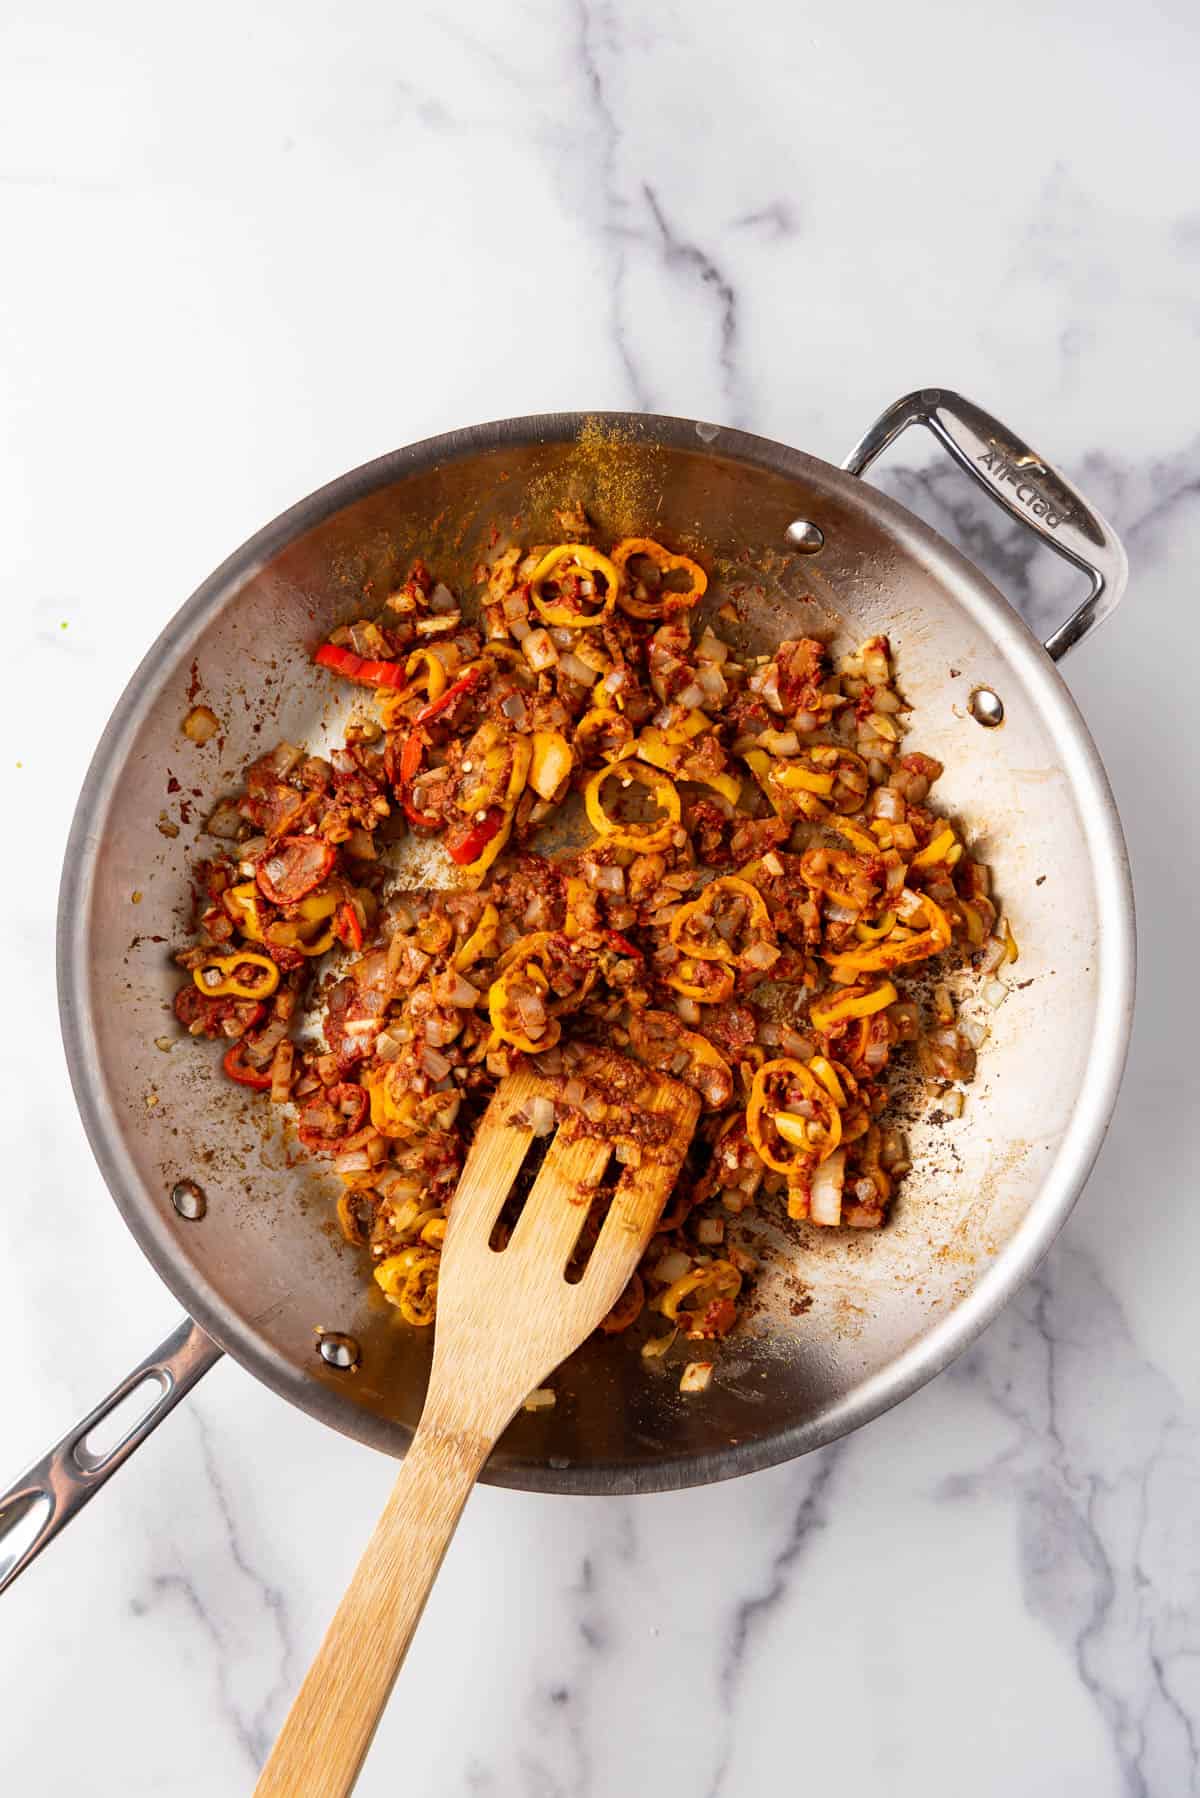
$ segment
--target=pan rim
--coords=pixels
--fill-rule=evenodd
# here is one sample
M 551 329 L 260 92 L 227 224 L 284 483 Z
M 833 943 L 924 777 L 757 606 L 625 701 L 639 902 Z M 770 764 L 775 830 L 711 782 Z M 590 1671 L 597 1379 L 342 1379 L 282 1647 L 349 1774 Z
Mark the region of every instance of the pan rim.
M 116 1205 L 143 1253 L 181 1304 L 224 1350 L 271 1389 L 331 1427 L 393 1455 L 403 1451 L 404 1429 L 350 1405 L 280 1355 L 255 1329 L 255 1319 L 234 1311 L 175 1251 L 174 1238 L 135 1170 L 104 1104 L 84 953 L 97 833 L 149 693 L 155 693 L 228 598 L 290 542 L 376 490 L 436 465 L 517 444 L 575 441 L 588 429 L 703 456 L 716 455 L 800 479 L 816 476 L 935 567 L 1006 656 L 1059 749 L 1084 828 L 1097 904 L 1099 976 L 1095 1030 L 1077 1104 L 1053 1161 L 1022 1222 L 968 1296 L 894 1360 L 818 1416 L 708 1454 L 679 1453 L 636 1464 L 595 1461 L 562 1468 L 531 1462 L 484 1468 L 486 1483 L 549 1493 L 626 1495 L 703 1485 L 770 1467 L 838 1439 L 911 1395 L 966 1349 L 1038 1267 L 1079 1197 L 1105 1137 L 1123 1072 L 1132 1024 L 1136 953 L 1132 879 L 1120 821 L 1105 771 L 1085 722 L 1053 661 L 1008 601 L 969 559 L 898 502 L 829 462 L 768 438 L 695 420 L 643 413 L 574 411 L 502 419 L 440 434 L 386 453 L 331 480 L 277 516 L 226 558 L 169 620 L 132 674 L 100 738 L 84 779 L 68 836 L 58 902 L 56 949 L 60 1021 L 72 1089 L 94 1157 Z

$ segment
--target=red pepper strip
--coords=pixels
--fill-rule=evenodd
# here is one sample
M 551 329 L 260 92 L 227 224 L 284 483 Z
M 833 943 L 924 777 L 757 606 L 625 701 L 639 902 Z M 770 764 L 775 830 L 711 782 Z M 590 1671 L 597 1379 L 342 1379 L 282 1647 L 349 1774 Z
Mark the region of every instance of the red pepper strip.
M 418 726 L 426 724 L 439 717 L 449 709 L 461 695 L 472 690 L 482 678 L 482 668 L 473 668 L 453 683 L 436 699 L 429 702 L 417 712 L 414 722 Z
M 363 929 L 355 906 L 347 900 L 339 906 L 336 912 L 332 927 L 333 934 L 347 947 L 356 951 L 362 947 L 364 938 Z
M 317 650 L 313 661 L 347 678 L 366 685 L 399 689 L 406 684 L 404 661 L 397 662 L 365 658 L 344 647 L 326 643 Z
M 642 950 L 619 932 L 610 929 L 606 931 L 606 938 L 610 946 L 618 953 L 633 957 L 639 960 L 644 959 Z
M 412 823 L 431 829 L 440 828 L 441 822 L 439 818 L 419 811 L 412 804 L 408 790 L 419 769 L 424 751 L 424 745 L 419 732 L 414 728 L 407 738 L 402 752 L 400 768 L 401 802 L 406 815 Z
M 268 1067 L 266 1071 L 257 1069 L 244 1061 L 245 1041 L 243 1037 L 231 1045 L 224 1056 L 222 1065 L 227 1076 L 237 1083 L 259 1090 L 266 1090 L 272 1085 L 272 1075 Z
M 501 807 L 490 807 L 482 819 L 475 823 L 457 843 L 445 845 L 451 857 L 458 865 L 466 865 L 475 862 L 503 825 L 505 815 Z
M 423 742 L 418 732 L 414 730 L 408 734 L 402 753 L 400 767 L 401 784 L 407 787 L 412 781 L 418 772 L 423 755 Z

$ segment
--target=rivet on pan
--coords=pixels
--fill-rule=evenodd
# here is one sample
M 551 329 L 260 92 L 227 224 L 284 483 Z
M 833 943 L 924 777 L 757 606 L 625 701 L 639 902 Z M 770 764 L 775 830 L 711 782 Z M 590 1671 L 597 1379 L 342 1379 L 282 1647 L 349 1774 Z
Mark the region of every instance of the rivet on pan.
M 968 709 L 977 722 L 987 728 L 993 728 L 1003 723 L 1005 714 L 1003 703 L 998 695 L 990 688 L 981 686 L 973 689 L 968 704 Z
M 824 535 L 820 528 L 809 521 L 798 519 L 789 525 L 785 534 L 789 544 L 803 554 L 816 554 L 824 545 Z
M 186 1179 L 177 1183 L 173 1188 L 171 1194 L 171 1201 L 179 1216 L 188 1221 L 198 1221 L 205 1216 L 207 1208 L 206 1195 L 194 1180 Z
M 318 1351 L 321 1357 L 328 1365 L 341 1370 L 349 1370 L 357 1367 L 361 1359 L 361 1348 L 356 1339 L 349 1335 L 337 1332 L 325 1332 L 321 1335 Z

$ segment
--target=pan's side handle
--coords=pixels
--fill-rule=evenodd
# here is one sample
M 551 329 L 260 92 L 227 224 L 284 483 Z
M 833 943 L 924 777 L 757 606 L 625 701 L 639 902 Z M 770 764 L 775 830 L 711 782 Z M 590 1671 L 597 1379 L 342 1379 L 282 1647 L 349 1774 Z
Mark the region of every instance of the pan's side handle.
M 861 476 L 884 450 L 910 425 L 923 424 L 989 495 L 1016 519 L 1034 531 L 1047 545 L 1091 577 L 1091 591 L 1074 612 L 1045 642 L 1046 651 L 1057 661 L 1117 608 L 1128 581 L 1128 563 L 1124 548 L 1109 524 L 1063 476 L 1006 426 L 975 404 L 946 389 L 924 389 L 899 399 L 878 418 L 841 465 L 850 473 Z
M 185 1318 L 173 1333 L 121 1381 L 111 1393 L 6 1492 L 0 1494 L 0 1593 L 7 1587 L 123 1463 L 221 1355 L 222 1351 L 192 1319 Z M 115 1443 L 92 1449 L 88 1441 L 99 1426 L 141 1387 L 158 1389 Z

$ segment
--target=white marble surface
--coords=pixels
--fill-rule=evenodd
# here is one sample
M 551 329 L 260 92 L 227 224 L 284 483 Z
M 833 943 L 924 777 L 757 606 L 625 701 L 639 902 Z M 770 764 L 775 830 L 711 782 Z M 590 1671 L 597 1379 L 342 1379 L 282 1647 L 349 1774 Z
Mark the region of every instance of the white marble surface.
M 805 1461 L 716 1489 L 637 1501 L 568 1501 L 482 1490 L 472 1502 L 359 1789 L 371 1795 L 603 1798 L 667 1789 L 716 1798 L 805 1789 L 929 1798 L 1179 1798 L 1200 1788 L 1200 1437 L 1193 1045 L 1200 515 L 1200 238 L 1195 81 L 1200 29 L 1189 5 L 1016 0 L 1001 12 L 936 3 L 803 9 L 774 0 L 612 0 L 174 6 L 16 0 L 0 20 L 0 420 L 6 690 L 1 768 L 10 844 L 44 844 L 39 873 L 7 881 L 9 1027 L 0 1034 L 6 1178 L 0 1213 L 0 1475 L 15 1474 L 172 1324 L 175 1309 L 109 1205 L 71 1104 L 56 1023 L 52 937 L 57 869 L 73 801 L 98 731 L 137 657 L 191 587 L 260 522 L 328 477 L 391 446 L 467 421 L 563 406 L 644 406 L 746 425 L 836 458 L 895 394 L 930 381 L 958 385 L 1055 453 L 1125 533 L 1134 568 L 1126 609 L 1066 670 L 1106 758 L 1125 817 L 1141 903 L 1142 1002 L 1116 1122 L 1082 1204 L 1038 1279 L 951 1373 L 858 1436 Z M 202 1798 L 246 1791 L 390 1482 L 392 1465 L 310 1422 L 224 1363 L 0 1605 L 0 1790 L 46 1798 L 86 1791 Z M 888 484 L 981 558 L 1038 622 L 1061 614 L 1073 582 L 982 510 L 954 472 L 921 477 L 909 442 L 888 459 Z

